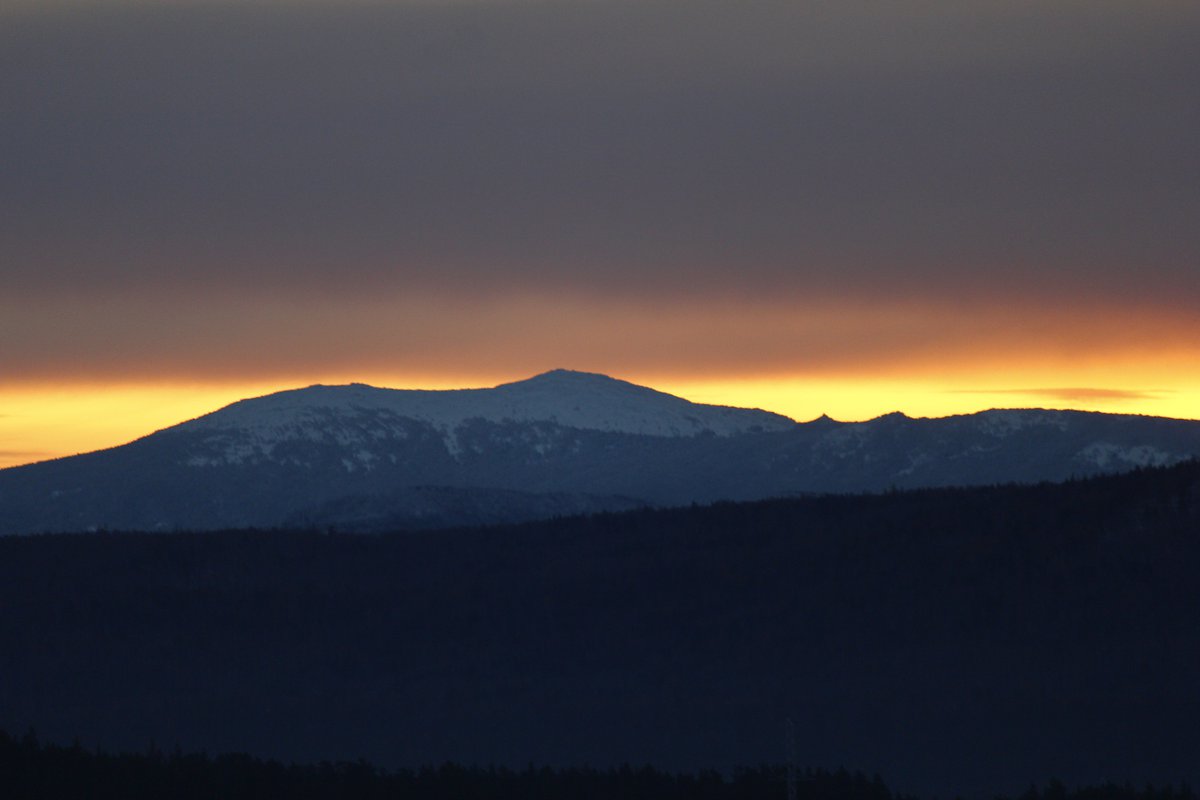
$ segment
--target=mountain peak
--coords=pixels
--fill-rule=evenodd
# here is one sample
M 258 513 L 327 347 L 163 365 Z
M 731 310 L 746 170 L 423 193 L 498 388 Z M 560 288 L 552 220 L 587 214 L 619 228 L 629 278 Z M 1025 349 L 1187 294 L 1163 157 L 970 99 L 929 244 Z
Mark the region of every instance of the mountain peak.
M 621 386 L 652 391 L 645 387 L 625 381 L 600 373 L 579 371 L 562 368 L 556 368 L 522 380 L 498 385 L 496 388 L 527 386 L 590 387 L 608 386 L 612 387 Z
M 567 380 L 585 380 L 592 379 L 615 380 L 609 376 L 600 373 L 596 373 L 574 370 L 563 368 L 555 368 L 531 377 L 526 381 Z
M 549 423 L 578 429 L 660 436 L 690 436 L 707 433 L 724 436 L 748 432 L 789 429 L 797 423 L 786 417 L 761 410 L 705 405 L 597 373 L 555 369 L 524 380 L 502 384 L 490 389 L 408 390 L 378 388 L 362 384 L 338 386 L 312 386 L 241 401 L 186 425 L 203 429 L 254 429 L 271 439 L 290 438 L 292 431 L 305 430 L 316 436 L 321 428 L 346 415 L 382 414 L 392 419 L 402 418 L 432 425 L 453 442 L 457 428 L 472 419 L 501 423 Z

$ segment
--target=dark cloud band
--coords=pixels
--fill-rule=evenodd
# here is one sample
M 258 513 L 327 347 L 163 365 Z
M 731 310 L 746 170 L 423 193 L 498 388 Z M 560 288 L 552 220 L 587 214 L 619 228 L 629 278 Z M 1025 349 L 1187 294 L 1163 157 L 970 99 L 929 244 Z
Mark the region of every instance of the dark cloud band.
M 1200 77 L 1200 51 L 1187 46 L 1200 15 L 1185 4 L 1065 3 L 1042 7 L 995 3 L 838 4 L 675 2 L 640 3 L 296 4 L 96 7 L 25 16 L 0 30 L 3 153 L 9 154 L 0 195 L 6 226 L 0 246 L 8 286 L 17 291 L 69 292 L 86 285 L 175 288 L 222 283 L 269 293 L 284 285 L 313 292 L 412 286 L 449 292 L 547 286 L 597 293 L 670 292 L 685 283 L 700 291 L 867 293 L 874 287 L 954 294 L 985 289 L 1038 296 L 1080 290 L 1198 301 L 1192 276 L 1200 238 L 1193 216 L 1200 201 L 1200 111 L 1192 92 Z
M 0 28 L 0 220 L 5 375 L 290 370 L 341 359 L 470 360 L 505 343 L 522 353 L 570 342 L 596 360 L 627 358 L 794 370 L 796 364 L 885 364 L 942 347 L 1000 349 L 1067 335 L 1047 308 L 1098 314 L 1076 329 L 1105 327 L 1099 309 L 1137 306 L 1124 322 L 1162 318 L 1175 334 L 1199 305 L 1200 203 L 1199 4 L 1079 0 L 1050 4 L 983 2 L 810 3 L 712 0 L 613 2 L 156 4 L 116 2 L 27 6 L 5 13 Z M 898 331 L 876 322 L 890 303 L 919 301 L 943 316 L 998 303 L 1011 307 L 990 333 L 910 324 Z M 853 328 L 801 324 L 817 308 L 840 308 Z M 1138 329 L 1097 334 L 1146 346 L 1152 335 Z M 554 351 L 555 363 L 588 366 Z M 450 311 L 422 317 L 421 304 Z M 554 321 L 575 309 L 582 322 Z

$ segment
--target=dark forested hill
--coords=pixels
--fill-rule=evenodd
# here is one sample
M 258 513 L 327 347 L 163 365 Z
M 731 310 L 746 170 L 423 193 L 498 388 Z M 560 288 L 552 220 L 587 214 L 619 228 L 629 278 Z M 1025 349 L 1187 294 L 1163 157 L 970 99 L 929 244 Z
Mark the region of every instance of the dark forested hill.
M 0 728 L 19 731 L 33 724 L 49 740 L 143 750 L 147 744 L 310 760 L 366 757 L 385 767 L 437 762 L 608 766 L 625 761 L 686 770 L 781 760 L 785 718 L 796 721 L 800 763 L 879 771 L 899 790 L 927 794 L 1015 792 L 1056 775 L 1070 782 L 1196 780 L 1200 756 L 1200 595 L 1200 465 L 1195 463 L 1064 484 L 799 499 L 571 518 L 515 527 L 363 536 L 284 531 L 165 535 L 68 535 L 0 538 Z
M 777 800 L 794 790 L 796 800 L 918 800 L 910 795 L 893 793 L 879 776 L 844 770 L 790 769 L 784 764 L 761 764 L 724 773 L 712 770 L 671 774 L 648 765 L 623 765 L 605 770 L 583 767 L 553 768 L 529 764 L 522 768 L 465 766 L 449 762 L 412 769 L 384 770 L 363 760 L 291 765 L 241 754 L 165 753 L 154 745 L 139 753 L 94 751 L 75 742 L 69 747 L 42 743 L 32 731 L 17 739 L 0 730 L 0 781 L 6 800 L 75 800 L 82 798 L 201 800 L 256 800 L 279 797 L 313 800 L 566 800 Z M 1187 783 L 1137 786 L 1112 782 L 1068 789 L 1061 781 L 1051 780 L 1042 788 L 1030 786 L 1018 800 L 1195 800 L 1196 794 Z

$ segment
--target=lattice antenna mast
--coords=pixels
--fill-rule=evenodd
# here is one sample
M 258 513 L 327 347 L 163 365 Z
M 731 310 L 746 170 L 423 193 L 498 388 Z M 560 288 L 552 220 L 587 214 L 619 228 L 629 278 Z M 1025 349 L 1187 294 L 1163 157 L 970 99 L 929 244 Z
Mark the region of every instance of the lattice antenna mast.
M 789 717 L 786 721 L 786 735 L 785 739 L 787 800 L 797 800 L 797 776 L 796 755 L 797 749 L 795 725 Z

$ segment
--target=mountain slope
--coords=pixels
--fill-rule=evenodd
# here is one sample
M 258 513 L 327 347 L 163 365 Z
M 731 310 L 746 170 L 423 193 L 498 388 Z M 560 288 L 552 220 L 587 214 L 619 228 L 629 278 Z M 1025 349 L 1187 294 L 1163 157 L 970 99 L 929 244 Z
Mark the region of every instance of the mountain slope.
M 910 419 L 896 413 L 864 423 L 840 423 L 825 419 L 802 425 L 770 412 L 701 405 L 608 377 L 560 370 L 495 388 L 444 392 L 385 390 L 362 385 L 313 387 L 247 400 L 111 450 L 0 471 L 0 533 L 109 529 L 174 530 L 306 524 L 357 530 L 502 522 L 651 505 L 754 499 L 798 493 L 877 491 L 892 488 L 1051 480 L 1178 461 L 1200 453 L 1200 422 L 1064 411 L 995 411 L 943 419 Z
M 452 455 L 460 448 L 456 432 L 469 422 L 514 423 L 542 422 L 566 428 L 655 436 L 734 435 L 743 433 L 790 429 L 796 424 L 786 417 L 761 410 L 704 405 L 602 375 L 556 369 L 524 381 L 500 385 L 494 388 L 439 391 L 382 389 L 360 384 L 345 386 L 315 386 L 242 401 L 178 427 L 181 431 L 207 433 L 214 444 L 229 436 L 228 446 L 214 457 L 224 463 L 237 463 L 260 456 L 269 457 L 276 442 L 303 440 L 359 446 L 364 465 L 371 460 L 370 445 L 379 439 L 409 437 L 413 423 L 439 432 Z

